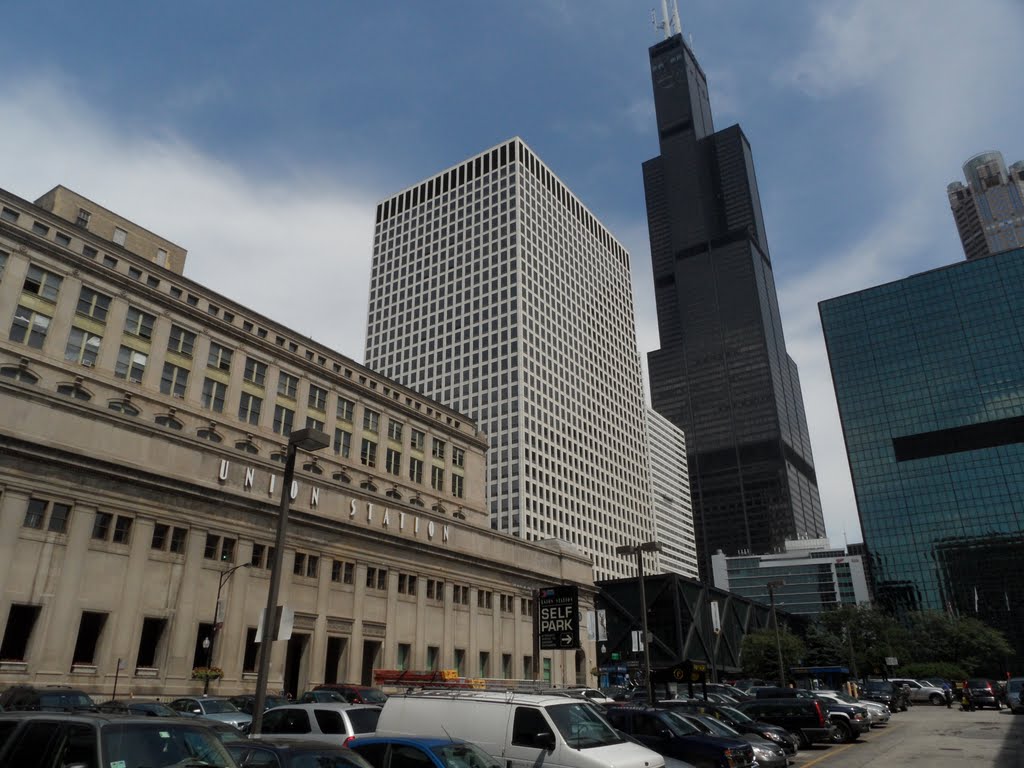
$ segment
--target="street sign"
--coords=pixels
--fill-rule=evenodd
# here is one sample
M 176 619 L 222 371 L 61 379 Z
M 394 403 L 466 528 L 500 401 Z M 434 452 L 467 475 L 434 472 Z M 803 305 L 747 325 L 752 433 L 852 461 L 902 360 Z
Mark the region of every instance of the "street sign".
M 578 588 L 574 586 L 555 586 L 538 590 L 538 611 L 539 621 L 536 629 L 540 650 L 571 650 L 581 648 L 579 636 L 579 609 Z
M 278 605 L 274 620 L 277 630 L 275 640 L 290 640 L 294 624 L 294 611 L 288 607 Z M 260 643 L 262 639 L 262 632 L 265 613 L 265 608 L 261 612 L 254 643 Z
M 607 641 L 608 637 L 607 628 L 607 617 L 606 610 L 602 609 L 597 611 L 597 640 L 602 642 Z
M 719 605 L 717 601 L 710 601 L 710 607 L 713 630 L 716 635 L 720 633 L 721 629 L 721 626 L 719 610 Z

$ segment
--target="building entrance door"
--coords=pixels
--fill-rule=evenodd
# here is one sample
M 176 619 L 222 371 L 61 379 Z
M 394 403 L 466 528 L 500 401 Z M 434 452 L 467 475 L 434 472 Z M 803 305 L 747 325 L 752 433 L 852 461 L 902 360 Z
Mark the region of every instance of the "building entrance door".
M 377 666 L 380 654 L 382 643 L 378 641 L 364 640 L 363 645 L 363 653 L 360 684 L 365 685 L 373 685 L 373 670 Z
M 308 665 L 307 652 L 310 636 L 306 634 L 294 633 L 288 641 L 284 673 L 284 691 L 294 699 L 304 690 L 308 682 Z
M 327 644 L 325 665 L 324 682 L 329 684 L 347 681 L 339 679 L 339 670 L 344 669 L 348 666 L 345 663 L 348 639 L 341 637 L 332 637 L 327 638 Z

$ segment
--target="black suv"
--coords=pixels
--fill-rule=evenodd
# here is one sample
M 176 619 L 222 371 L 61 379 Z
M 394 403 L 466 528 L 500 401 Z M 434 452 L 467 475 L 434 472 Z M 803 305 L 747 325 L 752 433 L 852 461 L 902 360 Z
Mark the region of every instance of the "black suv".
M 650 749 L 664 756 L 686 761 L 699 768 L 751 768 L 755 765 L 753 750 L 749 742 L 737 739 L 707 735 L 685 720 L 664 709 L 634 705 L 617 705 L 608 707 L 604 714 L 613 727 L 633 737 Z
M 819 699 L 827 711 L 827 717 L 834 726 L 833 741 L 840 742 L 851 742 L 870 729 L 870 722 L 867 711 L 864 707 L 857 704 L 850 704 L 823 697 L 819 697 L 812 691 L 804 689 L 764 687 L 756 689 L 755 697 L 759 699 L 774 698 L 806 698 Z
M 7 689 L 0 696 L 0 710 L 5 711 L 96 711 L 96 705 L 89 695 L 82 691 L 65 686 L 52 686 L 40 687 L 25 685 L 18 685 Z
M 829 723 L 828 711 L 823 701 L 816 698 L 801 698 L 793 697 L 778 699 L 755 699 L 738 703 L 735 708 L 756 720 L 766 722 L 784 728 L 797 736 L 801 747 L 806 749 L 813 743 L 831 743 L 836 739 L 834 726 Z
M 891 712 L 906 711 L 908 704 L 905 699 L 903 690 L 887 680 L 870 679 L 865 681 L 860 691 L 860 698 L 885 704 Z
M 755 735 L 780 745 L 788 755 L 795 755 L 798 750 L 797 739 L 784 728 L 754 719 L 732 706 L 697 700 L 664 700 L 657 703 L 657 707 L 685 713 L 711 716 L 743 734 Z
M 167 768 L 171 766 L 200 765 L 216 768 L 234 768 L 235 764 L 216 734 L 197 720 L 110 715 L 97 713 L 7 712 L 0 714 L 0 766 L 16 766 L 20 768 L 62 768 L 66 766 L 145 766 L 149 768 Z

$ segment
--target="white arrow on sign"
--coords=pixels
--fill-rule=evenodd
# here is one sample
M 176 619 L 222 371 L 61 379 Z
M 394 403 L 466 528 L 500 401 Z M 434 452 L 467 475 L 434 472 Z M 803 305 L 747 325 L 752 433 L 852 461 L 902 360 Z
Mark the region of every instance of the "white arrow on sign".
M 561 644 L 567 646 L 573 644 L 573 638 L 571 634 L 566 633 L 561 635 L 560 640 Z

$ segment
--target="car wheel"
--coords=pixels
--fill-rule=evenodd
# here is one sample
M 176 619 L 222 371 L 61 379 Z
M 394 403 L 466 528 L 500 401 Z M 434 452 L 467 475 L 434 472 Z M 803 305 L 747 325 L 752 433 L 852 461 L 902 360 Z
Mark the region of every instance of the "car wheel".
M 932 694 L 930 697 L 930 702 L 934 705 L 938 706 L 945 703 L 943 695 L 937 694 Z
M 854 734 L 852 728 L 847 721 L 840 720 L 836 720 L 832 722 L 833 728 L 831 741 L 834 743 L 844 743 L 854 741 Z
M 798 740 L 800 749 L 803 750 L 809 749 L 812 743 L 808 737 L 801 731 L 796 733 Z

